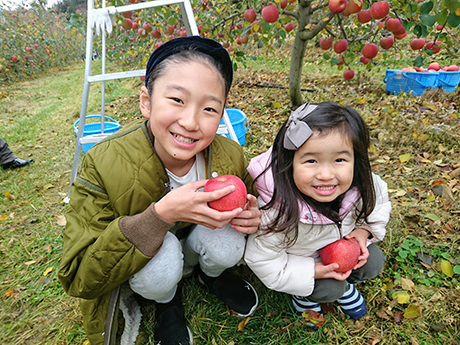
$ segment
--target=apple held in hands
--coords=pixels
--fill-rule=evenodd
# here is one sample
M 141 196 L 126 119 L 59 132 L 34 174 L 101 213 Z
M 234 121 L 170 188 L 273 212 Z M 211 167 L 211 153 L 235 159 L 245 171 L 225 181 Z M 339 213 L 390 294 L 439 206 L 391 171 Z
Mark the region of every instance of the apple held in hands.
M 245 206 L 247 199 L 247 191 L 246 187 L 244 183 L 239 177 L 232 175 L 221 175 L 208 180 L 204 187 L 204 192 L 210 192 L 221 189 L 228 186 L 233 185 L 235 186 L 235 190 L 221 198 L 208 203 L 209 207 L 221 212 L 231 211 L 237 208 L 242 208 Z
M 326 265 L 337 263 L 340 267 L 334 271 L 341 273 L 346 272 L 350 270 L 358 263 L 358 259 L 361 254 L 361 251 L 358 243 L 355 238 L 348 239 L 342 238 L 320 249 L 319 251 L 322 262 Z

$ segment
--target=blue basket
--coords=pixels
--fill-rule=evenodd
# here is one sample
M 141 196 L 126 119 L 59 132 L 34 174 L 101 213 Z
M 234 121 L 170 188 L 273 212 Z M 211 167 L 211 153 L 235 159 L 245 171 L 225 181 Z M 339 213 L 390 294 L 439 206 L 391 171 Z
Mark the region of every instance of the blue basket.
M 227 113 L 231 123 L 239 142 L 241 146 L 245 145 L 246 141 L 245 136 L 248 129 L 248 122 L 246 114 L 239 109 L 235 109 L 229 108 L 230 109 L 225 109 Z M 221 119 L 219 127 L 225 126 L 223 119 Z M 225 133 L 226 138 L 230 138 L 230 134 Z
M 105 116 L 104 117 L 104 136 L 101 132 L 101 115 L 89 115 L 85 117 L 85 123 L 84 128 L 83 137 L 91 137 L 86 139 L 86 143 L 82 143 L 82 148 L 85 153 L 106 135 L 109 135 L 119 130 L 121 126 L 117 121 L 109 117 Z M 75 137 L 78 133 L 78 124 L 80 120 L 79 119 L 73 124 Z M 98 122 L 87 123 L 87 119 L 97 119 Z
M 437 85 L 438 87 L 443 89 L 448 92 L 453 92 L 455 89 L 457 85 L 458 87 L 460 80 L 460 71 L 440 71 L 438 72 L 439 74 L 437 80 Z
M 383 81 L 387 84 L 386 87 L 386 91 L 391 94 L 399 94 L 400 92 L 404 92 L 408 94 L 412 94 L 416 96 L 420 96 L 429 88 L 433 88 L 437 87 L 438 72 L 415 72 L 403 71 L 395 69 L 390 69 L 386 71 L 386 75 Z

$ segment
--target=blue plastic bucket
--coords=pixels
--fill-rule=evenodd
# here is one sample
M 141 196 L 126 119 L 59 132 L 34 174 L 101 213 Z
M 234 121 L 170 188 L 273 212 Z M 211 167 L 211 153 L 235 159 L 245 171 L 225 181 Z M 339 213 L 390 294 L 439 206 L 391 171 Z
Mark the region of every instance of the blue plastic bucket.
M 387 84 L 386 87 L 386 91 L 391 94 L 399 94 L 400 92 L 404 92 L 408 94 L 412 94 L 416 96 L 420 96 L 429 88 L 433 88 L 437 87 L 438 72 L 417 72 L 403 71 L 394 69 L 390 69 L 386 71 L 386 75 L 383 81 Z
M 245 145 L 246 141 L 246 133 L 248 129 L 248 122 L 247 117 L 245 113 L 238 109 L 228 108 L 226 111 L 239 142 L 241 146 Z M 220 126 L 225 126 L 223 119 L 220 120 Z M 229 133 L 224 134 L 227 138 L 231 138 Z
M 87 140 L 82 140 L 82 148 L 85 153 L 100 140 L 105 135 L 107 136 L 119 130 L 121 126 L 117 121 L 109 117 L 104 116 L 104 135 L 102 135 L 101 119 L 101 115 L 89 115 L 85 117 L 85 122 L 83 136 Z M 73 124 L 74 130 L 74 135 L 77 136 L 78 132 L 78 125 L 80 120 L 79 119 Z M 88 119 L 97 119 L 97 122 L 87 122 Z
M 457 85 L 458 87 L 460 80 L 460 71 L 439 71 L 437 82 L 438 87 L 443 89 L 448 92 L 453 92 L 455 89 Z

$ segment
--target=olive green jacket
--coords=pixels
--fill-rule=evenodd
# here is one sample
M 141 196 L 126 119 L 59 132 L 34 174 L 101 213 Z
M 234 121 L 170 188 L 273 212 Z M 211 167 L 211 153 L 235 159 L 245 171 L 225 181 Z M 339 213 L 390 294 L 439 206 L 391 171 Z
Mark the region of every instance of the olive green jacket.
M 70 295 L 79 298 L 85 330 L 91 345 L 104 344 L 104 333 L 108 333 L 116 317 L 119 287 L 142 268 L 158 251 L 167 232 L 174 228 L 182 228 L 191 224 L 174 224 L 165 221 L 155 213 L 153 205 L 169 191 L 169 180 L 163 164 L 153 148 L 151 133 L 145 120 L 139 120 L 97 144 L 86 153 L 78 176 L 72 185 L 70 199 L 66 216 L 67 223 L 64 232 L 63 254 L 58 276 L 65 291 Z M 253 193 L 252 180 L 246 169 L 247 163 L 241 146 L 229 139 L 216 135 L 212 143 L 204 152 L 207 169 L 207 179 L 216 171 L 218 175 L 231 174 L 238 176 L 245 181 L 249 193 Z M 110 298 L 113 291 L 111 304 L 109 309 Z

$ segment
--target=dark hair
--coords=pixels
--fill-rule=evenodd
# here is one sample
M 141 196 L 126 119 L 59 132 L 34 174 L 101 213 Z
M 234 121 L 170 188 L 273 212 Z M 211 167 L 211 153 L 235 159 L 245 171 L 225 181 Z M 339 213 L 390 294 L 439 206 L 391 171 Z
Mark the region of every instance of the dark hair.
M 169 65 L 174 64 L 179 64 L 191 61 L 195 61 L 199 62 L 206 63 L 214 67 L 218 71 L 222 78 L 224 85 L 226 98 L 231 86 L 228 81 L 225 74 L 224 68 L 220 62 L 209 55 L 196 50 L 193 46 L 189 46 L 177 53 L 169 56 L 165 59 L 158 63 L 152 70 L 148 76 L 147 87 L 150 96 L 152 94 L 155 81 L 163 75 Z
M 356 209 L 356 220 L 367 219 L 375 207 L 375 193 L 368 153 L 370 141 L 368 129 L 364 121 L 355 109 L 348 107 L 344 107 L 332 102 L 317 103 L 317 108 L 301 120 L 307 123 L 311 130 L 322 135 L 327 135 L 336 130 L 351 141 L 354 153 L 354 174 L 351 187 L 357 187 L 362 199 L 362 207 Z M 277 217 L 268 225 L 267 232 L 281 232 L 287 229 L 289 232 L 293 232 L 293 236 L 289 236 L 288 246 L 296 241 L 298 234 L 298 224 L 300 216 L 298 201 L 302 200 L 310 206 L 314 211 L 323 215 L 336 222 L 340 221 L 338 211 L 344 195 L 339 196 L 336 200 L 328 203 L 321 203 L 303 194 L 296 186 L 293 176 L 293 161 L 296 150 L 285 150 L 283 143 L 288 120 L 282 126 L 274 141 L 270 165 L 262 174 L 271 168 L 274 180 L 274 190 L 272 200 L 261 209 L 267 210 L 275 206 L 279 211 Z

